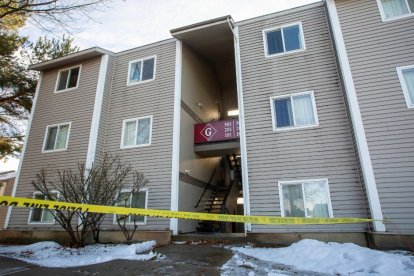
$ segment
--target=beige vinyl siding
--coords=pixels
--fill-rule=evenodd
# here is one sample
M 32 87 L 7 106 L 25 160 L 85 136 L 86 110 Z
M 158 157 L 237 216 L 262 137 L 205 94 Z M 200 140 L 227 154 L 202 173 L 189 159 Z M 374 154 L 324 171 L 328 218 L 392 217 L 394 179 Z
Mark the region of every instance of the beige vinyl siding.
M 171 203 L 171 182 L 173 115 L 174 109 L 175 63 L 175 40 L 171 40 L 160 44 L 150 45 L 142 48 L 138 48 L 117 54 L 114 65 L 114 73 L 109 101 L 108 118 L 105 140 L 104 152 L 119 155 L 123 161 L 130 162 L 134 168 L 144 173 L 150 182 L 146 187 L 148 191 L 148 209 L 170 209 Z M 141 117 L 153 115 L 151 145 L 142 147 L 120 149 L 123 120 Z M 156 54 L 156 71 L 154 80 L 134 85 L 127 86 L 128 70 L 129 61 L 148 57 Z M 148 217 L 146 226 L 139 226 L 139 230 L 162 230 L 169 229 L 169 219 Z M 113 225 L 113 215 L 107 215 L 102 225 L 102 229 L 118 229 L 118 225 Z
M 414 57 L 413 53 L 414 45 L 414 16 L 386 22 L 382 22 L 379 10 L 376 1 L 362 0 L 351 0 L 349 1 L 336 1 L 337 8 L 362 116 L 372 161 L 382 209 L 386 224 L 387 231 L 398 233 L 414 233 L 414 123 L 414 109 L 407 108 L 400 82 L 397 74 L 396 67 L 414 65 Z
M 41 82 L 39 93 L 30 131 L 27 142 L 26 152 L 22 163 L 19 181 L 17 187 L 16 196 L 32 198 L 34 189 L 31 183 L 35 178 L 36 174 L 42 169 L 54 170 L 51 174 L 56 175 L 56 169 L 66 169 L 75 168 L 79 162 L 85 162 L 88 144 L 93 110 L 99 69 L 101 58 L 97 57 L 92 59 L 70 65 L 75 65 L 82 64 L 79 83 L 79 88 L 54 94 L 58 72 L 59 68 L 44 72 Z M 45 136 L 46 126 L 67 122 L 71 122 L 71 125 L 67 150 L 54 152 L 42 153 L 43 144 Z M 29 208 L 14 208 L 11 214 L 8 229 L 25 228 L 54 228 L 50 225 L 34 224 L 28 225 Z
M 240 36 L 241 62 L 245 114 L 251 212 L 252 215 L 260 215 L 281 216 L 280 207 L 278 181 L 317 179 L 328 179 L 334 217 L 368 217 L 364 205 L 364 197 L 357 166 L 354 148 L 342 90 L 340 86 L 337 67 L 324 7 L 321 5 L 304 10 L 279 15 L 241 24 L 239 28 Z M 269 97 L 291 94 L 306 91 L 314 91 L 319 122 L 319 126 L 309 128 L 279 132 L 273 131 Z M 262 30 L 300 21 L 302 23 L 306 47 L 305 51 L 265 59 Z M 365 231 L 367 224 L 350 224 L 348 225 L 304 226 L 286 226 L 252 225 L 252 232 L 343 231 Z

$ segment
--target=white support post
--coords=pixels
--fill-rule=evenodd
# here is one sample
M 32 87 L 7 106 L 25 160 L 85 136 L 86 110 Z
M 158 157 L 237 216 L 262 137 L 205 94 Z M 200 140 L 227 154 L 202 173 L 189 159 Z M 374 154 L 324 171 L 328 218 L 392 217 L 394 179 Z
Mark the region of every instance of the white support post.
M 171 190 L 171 211 L 178 211 L 179 191 L 179 167 L 180 135 L 180 128 L 181 98 L 181 85 L 182 63 L 182 46 L 181 41 L 177 41 L 176 45 L 175 78 L 174 101 L 173 133 L 173 139 L 172 162 L 172 175 L 171 179 L 172 183 Z M 173 235 L 178 235 L 178 219 L 174 218 L 170 218 L 170 229 L 173 233 Z
M 91 124 L 87 155 L 85 165 L 86 170 L 91 169 L 95 159 L 99 128 L 99 126 L 103 101 L 104 92 L 106 77 L 108 67 L 109 55 L 103 55 L 101 59 L 96 91 L 94 106 Z
M 250 213 L 250 200 L 248 172 L 247 157 L 246 135 L 245 124 L 244 112 L 243 89 L 242 84 L 241 61 L 240 55 L 239 36 L 238 27 L 234 27 L 233 31 L 234 35 L 234 42 L 236 74 L 237 92 L 238 103 L 239 113 L 239 121 L 240 143 L 241 159 L 243 191 L 243 199 L 244 215 L 249 217 Z M 251 223 L 245 223 L 245 231 L 251 231 Z

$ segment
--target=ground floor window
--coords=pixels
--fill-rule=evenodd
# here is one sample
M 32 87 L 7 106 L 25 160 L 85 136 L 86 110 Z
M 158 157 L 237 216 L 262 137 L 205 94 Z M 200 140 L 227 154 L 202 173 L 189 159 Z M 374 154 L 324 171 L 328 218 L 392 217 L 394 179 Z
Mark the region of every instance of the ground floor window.
M 125 207 L 138 208 L 147 209 L 148 195 L 148 189 L 143 189 L 137 192 L 133 192 L 130 190 L 122 190 L 117 206 L 121 207 Z M 146 224 L 146 216 L 128 216 L 126 219 L 126 224 Z M 114 215 L 114 224 L 117 224 L 117 220 L 123 216 L 121 215 Z
M 29 216 L 29 223 L 55 224 L 55 219 L 52 213 L 53 211 L 45 209 L 39 208 L 31 208 Z M 48 198 L 40 192 L 34 192 L 33 197 L 33 199 L 46 200 L 48 200 Z M 51 193 L 56 200 L 58 199 L 58 192 L 56 191 Z
M 281 216 L 292 217 L 333 217 L 332 208 L 329 191 L 328 183 L 328 179 L 320 179 L 316 180 L 285 181 L 279 181 L 279 189 L 281 212 Z

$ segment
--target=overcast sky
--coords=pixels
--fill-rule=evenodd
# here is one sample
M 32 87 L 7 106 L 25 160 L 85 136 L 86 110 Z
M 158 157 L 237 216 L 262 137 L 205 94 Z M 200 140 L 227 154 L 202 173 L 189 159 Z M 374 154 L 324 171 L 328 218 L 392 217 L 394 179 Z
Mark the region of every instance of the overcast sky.
M 97 22 L 80 22 L 77 27 L 83 26 L 83 30 L 74 33 L 75 43 L 83 49 L 98 46 L 116 52 L 158 41 L 170 38 L 170 30 L 175 28 L 226 15 L 231 15 L 236 22 L 239 21 L 314 2 L 319 2 L 316 0 L 128 0 L 124 1 L 120 0 L 114 0 L 110 3 L 110 7 L 101 12 L 97 12 L 91 15 Z M 30 34 L 33 39 L 41 33 L 33 28 L 27 28 L 23 33 L 29 36 Z
M 287 9 L 319 1 L 320 0 L 125 0 L 113 0 L 108 8 L 104 10 L 91 15 L 96 21 L 78 22 L 76 29 L 73 33 L 74 43 L 82 49 L 98 46 L 116 52 L 162 40 L 170 38 L 170 30 L 176 28 L 222 16 L 231 15 L 236 22 L 247 19 Z M 28 26 L 22 30 L 21 34 L 30 36 L 32 41 L 36 40 L 40 35 L 47 35 L 34 27 Z M 5 163 L 0 160 L 0 171 L 17 170 L 18 160 L 13 159 Z M 58 37 L 63 33 L 56 33 Z

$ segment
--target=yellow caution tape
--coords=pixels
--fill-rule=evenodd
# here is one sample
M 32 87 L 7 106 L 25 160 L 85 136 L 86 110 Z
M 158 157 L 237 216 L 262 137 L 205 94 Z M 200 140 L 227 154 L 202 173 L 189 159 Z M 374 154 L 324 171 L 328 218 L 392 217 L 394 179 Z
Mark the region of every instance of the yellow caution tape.
M 211 221 L 232 222 L 258 224 L 334 224 L 357 223 L 365 223 L 372 222 L 375 220 L 360 218 L 312 218 L 290 217 L 262 216 L 252 216 L 234 215 L 175 211 L 134 208 L 96 205 L 63 202 L 55 201 L 32 199 L 18 197 L 0 196 L 0 206 L 7 206 L 33 208 L 39 208 L 53 210 L 64 210 L 110 214 L 144 216 L 198 220 Z

